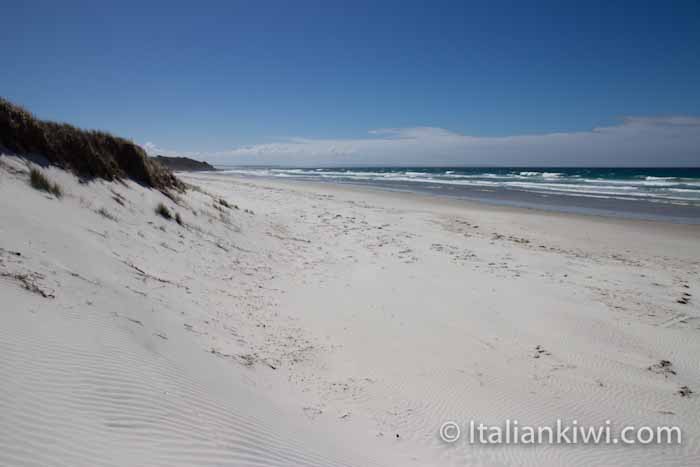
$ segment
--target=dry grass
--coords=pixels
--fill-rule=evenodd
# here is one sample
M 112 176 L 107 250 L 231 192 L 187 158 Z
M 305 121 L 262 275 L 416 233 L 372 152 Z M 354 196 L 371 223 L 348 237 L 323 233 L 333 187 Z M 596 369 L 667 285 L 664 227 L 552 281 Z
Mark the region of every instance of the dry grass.
M 109 212 L 106 208 L 103 207 L 99 209 L 98 208 L 97 213 L 108 219 L 116 222 L 117 218 Z
M 35 189 L 47 192 L 54 194 L 57 198 L 61 198 L 63 193 L 62 194 L 62 190 L 58 184 L 50 181 L 42 172 L 35 168 L 32 168 L 30 172 L 30 185 Z
M 231 208 L 238 210 L 239 208 L 236 204 L 232 205 L 225 200 L 226 199 L 221 198 L 220 200 L 219 198 L 219 204 L 229 209 L 233 209 Z
M 155 212 L 162 217 L 167 220 L 175 220 L 180 226 L 184 226 L 184 222 L 181 216 L 178 212 L 173 213 L 169 208 L 162 203 L 160 203 L 155 207 Z
M 52 164 L 71 170 L 80 177 L 113 180 L 129 178 L 147 186 L 162 190 L 172 188 L 183 190 L 185 186 L 170 171 L 148 157 L 142 148 L 130 141 L 101 131 L 83 130 L 68 124 L 41 120 L 32 115 L 29 111 L 0 97 L 0 147 L 18 154 L 43 156 Z
M 164 218 L 168 220 L 170 220 L 173 218 L 172 214 L 168 208 L 163 203 L 159 203 L 155 209 L 156 214 L 157 214 Z

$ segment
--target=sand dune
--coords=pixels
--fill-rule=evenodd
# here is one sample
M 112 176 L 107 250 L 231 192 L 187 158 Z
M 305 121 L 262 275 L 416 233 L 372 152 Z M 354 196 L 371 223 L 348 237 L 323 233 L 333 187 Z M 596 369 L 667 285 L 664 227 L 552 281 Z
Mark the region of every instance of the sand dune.
M 700 248 L 698 227 L 584 217 L 481 206 L 426 197 L 328 185 L 240 178 L 211 174 L 181 175 L 196 187 L 173 199 L 131 183 L 81 182 L 56 168 L 44 170 L 66 192 L 61 200 L 28 187 L 25 161 L 3 155 L 0 159 L 0 351 L 0 465 L 678 465 L 700 464 L 700 397 L 679 395 L 682 386 L 700 393 L 700 308 Z M 582 424 L 679 425 L 685 437 L 681 446 L 484 446 L 441 442 L 437 431 L 444 421 L 499 423 L 508 418 L 532 425 L 574 418 Z M 183 226 L 155 215 L 158 202 L 181 215 Z M 668 359 L 674 372 L 653 365 Z
M 193 225 L 190 229 L 155 217 L 153 207 L 157 201 L 170 202 L 162 195 L 131 184 L 122 185 L 99 182 L 83 185 L 59 170 L 48 170 L 49 175 L 63 186 L 67 194 L 60 201 L 27 187 L 22 175 L 2 171 L 0 270 L 2 302 L 0 385 L 0 465 L 366 465 L 376 461 L 346 447 L 342 438 L 310 423 L 302 414 L 272 397 L 255 371 L 273 372 L 269 367 L 253 369 L 244 364 L 245 334 L 239 330 L 238 314 L 250 313 L 263 298 L 252 293 L 258 278 L 237 281 L 258 266 L 242 265 L 232 256 L 216 265 L 208 261 L 228 255 L 221 248 L 238 248 L 235 221 L 221 222 L 216 209 L 202 207 L 197 218 L 177 207 Z M 227 277 L 208 285 L 208 276 L 223 270 L 228 263 Z M 112 221 L 95 211 L 104 207 L 116 218 Z M 206 324 L 215 322 L 220 335 L 212 335 Z M 4 158 L 4 162 L 21 170 L 21 165 Z M 193 224 L 196 218 L 201 224 L 201 231 Z M 226 313 L 236 317 L 224 322 Z M 124 206 L 112 199 L 117 195 Z

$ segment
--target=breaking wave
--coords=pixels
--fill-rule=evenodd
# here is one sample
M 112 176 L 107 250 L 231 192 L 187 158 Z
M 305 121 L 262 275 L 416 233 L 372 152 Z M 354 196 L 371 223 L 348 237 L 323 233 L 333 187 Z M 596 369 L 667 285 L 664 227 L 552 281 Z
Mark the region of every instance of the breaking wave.
M 238 167 L 222 169 L 227 173 L 251 176 L 298 178 L 313 180 L 334 181 L 344 183 L 365 183 L 398 184 L 404 187 L 414 184 L 429 185 L 434 188 L 461 186 L 480 190 L 489 189 L 517 190 L 550 195 L 575 196 L 651 201 L 700 206 L 700 169 L 695 168 L 661 169 L 633 169 L 621 168 L 613 169 L 587 168 L 527 169 L 505 168 L 386 168 L 379 167 L 365 168 L 255 168 Z

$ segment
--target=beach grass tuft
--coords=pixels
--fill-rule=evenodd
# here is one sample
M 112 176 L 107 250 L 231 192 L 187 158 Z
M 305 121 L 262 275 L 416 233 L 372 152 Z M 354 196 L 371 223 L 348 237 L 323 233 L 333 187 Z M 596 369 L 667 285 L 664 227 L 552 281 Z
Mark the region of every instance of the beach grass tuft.
M 117 218 L 109 212 L 106 208 L 102 207 L 96 211 L 99 212 L 97 213 L 108 219 L 113 221 L 117 221 Z
M 155 209 L 156 214 L 157 214 L 164 218 L 170 221 L 173 217 L 171 211 L 163 203 L 159 203 Z
M 30 185 L 35 189 L 51 193 L 58 198 L 61 198 L 63 194 L 61 187 L 56 183 L 51 181 L 39 170 L 33 167 L 30 172 Z

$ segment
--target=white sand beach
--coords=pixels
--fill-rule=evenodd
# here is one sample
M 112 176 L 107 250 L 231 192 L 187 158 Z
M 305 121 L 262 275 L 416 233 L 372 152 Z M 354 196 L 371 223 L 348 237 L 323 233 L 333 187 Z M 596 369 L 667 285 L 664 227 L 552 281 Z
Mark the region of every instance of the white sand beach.
M 358 466 L 581 466 L 700 465 L 700 226 L 614 219 L 489 206 L 429 196 L 327 184 L 234 177 L 210 173 L 177 175 L 194 188 L 172 198 L 129 181 L 80 183 L 74 175 L 55 168 L 41 169 L 64 189 L 62 199 L 28 186 L 29 163 L 12 156 L 0 158 L 0 466 L 191 466 L 195 465 Z M 502 424 L 507 418 L 525 425 L 552 425 L 558 418 L 586 425 L 680 426 L 683 436 L 681 445 L 484 445 L 442 441 L 437 433 L 444 422 Z M 160 202 L 182 217 L 182 226 L 153 212 Z

